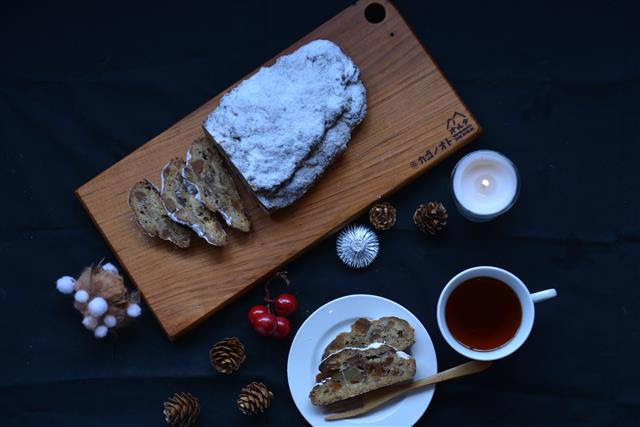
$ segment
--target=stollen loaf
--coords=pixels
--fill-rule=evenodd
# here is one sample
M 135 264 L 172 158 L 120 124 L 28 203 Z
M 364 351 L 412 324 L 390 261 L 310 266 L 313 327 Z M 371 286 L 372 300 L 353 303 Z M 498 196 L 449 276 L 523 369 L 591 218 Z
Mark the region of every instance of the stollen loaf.
M 303 196 L 326 169 L 346 148 L 353 128 L 363 121 L 367 111 L 365 87 L 360 79 L 360 71 L 350 58 L 333 42 L 326 40 L 314 40 L 288 55 L 282 56 L 271 67 L 264 67 L 224 95 L 216 109 L 205 119 L 204 128 L 265 209 L 270 212 L 288 206 Z

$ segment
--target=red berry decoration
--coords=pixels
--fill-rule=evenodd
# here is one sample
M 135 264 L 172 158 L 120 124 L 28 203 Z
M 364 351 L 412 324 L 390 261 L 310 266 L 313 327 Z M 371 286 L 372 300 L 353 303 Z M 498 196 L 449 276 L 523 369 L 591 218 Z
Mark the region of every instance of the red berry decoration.
M 293 314 L 297 310 L 298 306 L 298 302 L 295 296 L 291 294 L 286 293 L 278 296 L 274 301 L 275 309 L 276 313 L 280 316 L 289 316 Z
M 291 330 L 291 325 L 288 319 L 282 316 L 290 316 L 298 309 L 298 301 L 294 295 L 287 293 L 281 294 L 274 300 L 270 299 L 269 286 L 273 279 L 278 278 L 284 280 L 287 285 L 290 283 L 285 272 L 277 272 L 272 279 L 265 283 L 264 287 L 265 291 L 265 305 L 257 305 L 252 307 L 248 313 L 248 320 L 255 331 L 264 336 L 272 336 L 277 339 L 282 339 L 288 336 Z M 273 315 L 274 311 L 278 316 Z
M 289 335 L 291 329 L 291 325 L 288 319 L 284 317 L 279 316 L 275 318 L 276 320 L 276 329 L 272 332 L 271 336 L 277 339 L 283 339 Z
M 269 313 L 263 313 L 257 316 L 256 316 L 252 325 L 255 331 L 264 336 L 268 336 L 272 334 L 276 330 L 277 324 L 276 318 L 273 314 Z
M 249 322 L 253 325 L 257 317 L 262 314 L 269 313 L 268 308 L 262 305 L 256 305 L 251 308 L 248 313 L 248 318 Z

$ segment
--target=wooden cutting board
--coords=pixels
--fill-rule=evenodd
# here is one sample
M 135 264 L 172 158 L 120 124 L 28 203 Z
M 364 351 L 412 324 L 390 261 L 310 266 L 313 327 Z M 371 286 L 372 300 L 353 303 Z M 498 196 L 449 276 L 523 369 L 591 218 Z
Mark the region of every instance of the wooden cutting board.
M 480 127 L 394 6 L 386 1 L 373 2 L 362 0 L 342 12 L 281 53 L 286 54 L 315 39 L 328 39 L 338 44 L 360 68 L 362 79 L 367 89 L 368 113 L 363 123 L 355 129 L 346 151 L 307 194 L 296 204 L 269 216 L 259 208 L 256 201 L 241 188 L 241 193 L 254 228 L 249 234 L 232 231 L 227 247 L 215 248 L 194 237 L 192 246 L 185 250 L 175 248 L 168 242 L 146 236 L 139 230 L 127 204 L 129 188 L 145 177 L 159 185 L 159 175 L 164 164 L 174 156 L 183 157 L 191 142 L 204 134 L 202 127 L 203 118 L 216 107 L 222 93 L 78 189 L 76 193 L 131 280 L 135 283 L 170 339 L 174 339 L 277 270 L 302 251 L 337 230 L 375 202 L 408 183 L 479 135 Z M 368 21 L 380 19 L 384 13 L 384 19 L 376 24 Z

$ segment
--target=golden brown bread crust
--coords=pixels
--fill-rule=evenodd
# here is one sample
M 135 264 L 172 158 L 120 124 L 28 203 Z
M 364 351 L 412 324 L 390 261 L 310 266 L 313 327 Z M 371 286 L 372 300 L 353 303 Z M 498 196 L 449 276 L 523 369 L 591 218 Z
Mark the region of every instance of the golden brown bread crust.
M 323 361 L 323 371 L 317 377 L 318 382 L 309 393 L 312 404 L 317 405 L 327 405 L 331 403 L 356 396 L 384 387 L 412 379 L 416 372 L 416 364 L 414 359 L 390 346 L 386 345 L 372 348 L 362 349 L 348 348 L 333 354 Z
M 370 344 L 376 342 L 386 343 L 399 350 L 404 350 L 408 348 L 415 342 L 414 331 L 407 321 L 394 316 L 380 318 L 376 320 L 370 320 L 365 318 L 361 318 L 351 325 L 351 331 L 339 334 L 325 349 L 322 356 L 322 360 L 326 358 L 332 353 L 346 347 L 365 347 Z
M 224 246 L 227 242 L 227 235 L 222 226 L 216 218 L 214 213 L 207 208 L 191 194 L 184 181 L 181 172 L 185 164 L 183 159 L 175 158 L 166 164 L 162 171 L 162 183 L 161 196 L 165 207 L 171 219 L 181 224 L 188 226 L 200 237 L 212 245 L 219 246 Z
M 145 233 L 151 236 L 157 236 L 164 240 L 167 240 L 182 248 L 187 248 L 190 244 L 191 235 L 188 229 L 172 221 L 166 211 L 161 199 L 158 189 L 149 180 L 144 180 L 135 184 L 131 189 L 129 195 L 129 205 L 135 216 L 139 226 Z
M 186 164 L 182 172 L 183 177 L 194 186 L 197 191 L 195 195 L 207 208 L 214 212 L 218 212 L 229 226 L 245 232 L 250 231 L 250 223 L 232 177 L 223 159 L 212 142 L 208 138 L 204 137 L 195 141 L 188 150 Z

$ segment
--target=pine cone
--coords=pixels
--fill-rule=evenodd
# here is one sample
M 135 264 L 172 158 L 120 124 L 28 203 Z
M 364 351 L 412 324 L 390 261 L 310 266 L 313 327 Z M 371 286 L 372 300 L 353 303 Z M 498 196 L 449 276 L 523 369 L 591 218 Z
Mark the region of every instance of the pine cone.
M 443 228 L 447 223 L 448 214 L 443 204 L 439 202 L 430 202 L 425 205 L 421 204 L 414 213 L 413 219 L 416 226 L 424 233 L 435 234 Z
M 200 412 L 199 403 L 198 399 L 189 393 L 177 393 L 164 404 L 164 409 L 165 421 L 172 426 L 183 427 L 187 427 L 195 422 Z
M 370 222 L 376 229 L 381 230 L 387 230 L 391 228 L 396 222 L 396 210 L 391 204 L 387 202 L 375 204 L 370 210 L 369 213 L 369 218 Z
M 215 344 L 210 351 L 210 356 L 211 364 L 219 373 L 230 374 L 234 371 L 237 371 L 246 358 L 245 349 L 243 345 L 238 338 L 233 337 L 224 339 Z
M 243 414 L 248 415 L 255 415 L 263 412 L 270 406 L 273 394 L 263 383 L 257 382 L 252 382 L 241 390 L 237 402 L 238 407 Z

